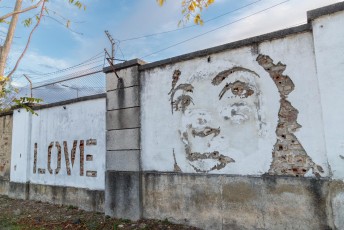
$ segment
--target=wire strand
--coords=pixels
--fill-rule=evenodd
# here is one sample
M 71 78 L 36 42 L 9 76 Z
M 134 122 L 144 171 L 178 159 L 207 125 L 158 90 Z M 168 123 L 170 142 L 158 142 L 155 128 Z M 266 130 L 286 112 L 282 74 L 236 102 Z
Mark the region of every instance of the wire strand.
M 168 30 L 156 33 L 144 35 L 142 36 L 129 38 L 121 40 L 121 42 L 131 41 L 133 40 L 137 40 L 139 39 L 151 37 L 163 34 L 165 34 L 173 32 L 190 28 L 197 26 L 198 25 L 189 25 L 191 26 L 186 26 L 184 27 L 171 30 Z M 243 9 L 259 2 L 264 0 L 260 0 L 256 1 L 238 8 L 227 12 L 205 21 L 203 22 L 205 23 L 209 22 L 224 16 L 235 12 L 239 10 Z
M 64 69 L 62 69 L 52 72 L 45 73 L 39 74 L 33 74 L 31 75 L 36 75 L 43 76 L 56 74 L 62 72 L 64 72 L 71 69 L 78 67 L 83 64 L 94 60 L 101 57 L 103 57 L 99 55 L 103 54 L 103 51 L 99 53 L 84 61 L 80 63 L 73 66 L 68 67 Z
M 186 26 L 184 27 L 171 30 L 164 31 L 156 33 L 149 34 L 141 36 L 129 38 L 121 40 L 119 41 L 123 42 L 135 40 L 159 35 L 173 32 L 178 31 L 185 29 L 191 28 L 196 26 L 198 25 L 189 25 L 191 26 Z M 250 6 L 264 0 L 258 0 L 254 2 L 243 6 L 233 10 L 217 16 L 208 20 L 204 21 L 204 23 L 206 23 L 214 20 L 224 16 L 235 12 Z
M 278 6 L 290 1 L 291 0 L 287 0 L 280 3 L 276 4 L 272 6 L 256 12 L 252 14 L 241 18 L 231 22 L 223 25 L 214 29 L 210 30 L 206 32 L 190 38 L 174 44 L 162 49 L 149 54 L 141 57 L 139 58 L 142 59 L 158 53 L 166 50 L 181 44 L 185 43 L 189 41 L 197 38 L 203 36 L 212 32 L 220 29 L 238 22 L 261 13 Z

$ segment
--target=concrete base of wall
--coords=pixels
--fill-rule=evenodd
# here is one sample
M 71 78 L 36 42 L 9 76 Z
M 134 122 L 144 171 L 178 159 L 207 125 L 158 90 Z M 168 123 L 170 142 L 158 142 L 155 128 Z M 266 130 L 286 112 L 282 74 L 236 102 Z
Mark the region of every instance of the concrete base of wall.
M 330 181 L 291 177 L 251 177 L 219 175 L 180 174 L 172 173 L 143 173 L 142 189 L 143 205 L 143 218 L 152 219 L 167 219 L 173 222 L 186 224 L 206 229 L 313 229 L 334 229 L 332 215 L 330 192 L 331 188 Z M 336 194 L 344 195 L 343 186 L 335 186 L 338 190 Z M 340 210 L 336 211 L 339 215 L 344 213 L 338 200 L 336 207 Z M 338 225 L 343 222 L 342 218 L 337 218 Z
M 137 220 L 141 218 L 141 213 L 140 176 L 140 172 L 123 172 L 108 171 L 106 174 L 106 185 L 107 185 L 105 194 L 106 194 L 105 214 L 107 215 L 125 219 Z
M 17 183 L 9 182 L 9 197 L 17 199 L 27 199 L 45 202 L 56 204 L 65 205 L 71 205 L 87 211 L 91 211 L 104 212 L 104 191 L 100 190 L 90 190 L 83 188 L 79 188 L 47 185 L 33 184 L 26 183 L 26 184 L 21 183 Z
M 8 195 L 9 191 L 9 181 L 7 180 L 3 180 L 5 179 L 0 178 L 0 195 Z
M 29 183 L 22 183 L 10 182 L 9 185 L 9 190 L 8 195 L 10 198 L 17 199 L 24 199 L 24 200 L 29 198 Z

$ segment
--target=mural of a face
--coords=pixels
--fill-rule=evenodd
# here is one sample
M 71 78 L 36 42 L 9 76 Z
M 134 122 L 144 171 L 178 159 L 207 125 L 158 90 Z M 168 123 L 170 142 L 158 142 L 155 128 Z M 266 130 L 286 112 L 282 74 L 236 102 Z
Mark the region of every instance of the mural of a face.
M 259 75 L 251 69 L 235 66 L 216 73 L 208 71 L 204 66 L 198 67 L 186 77 L 180 70 L 175 70 L 172 79 L 172 86 L 169 93 L 172 112 L 178 130 L 186 161 L 181 164 L 188 171 L 203 172 L 218 171 L 222 173 L 252 173 L 248 169 L 254 167 L 259 160 L 260 166 L 254 173 L 267 173 L 271 175 L 303 176 L 310 171 L 318 178 L 324 171 L 322 167 L 316 164 L 308 154 L 295 134 L 302 127 L 297 121 L 298 111 L 288 99 L 288 95 L 296 88 L 290 76 L 283 74 L 287 66 L 279 62 L 275 63 L 269 56 L 260 54 L 256 59 L 257 64 L 265 70 L 270 78 L 261 79 Z M 260 89 L 270 90 L 271 86 L 267 88 L 267 81 L 272 79 L 275 85 L 279 95 L 267 98 L 263 98 L 263 94 Z M 174 171 L 183 171 L 178 164 L 176 155 L 173 150 L 174 162 Z M 272 160 L 266 157 L 272 152 Z M 275 110 L 279 106 L 279 111 Z
M 232 67 L 213 76 L 204 75 L 202 76 L 196 74 L 189 78 L 184 77 L 179 70 L 175 71 L 173 75 L 172 88 L 170 92 L 170 97 L 172 113 L 181 113 L 180 125 L 179 130 L 180 138 L 183 143 L 185 151 L 185 156 L 189 164 L 197 172 L 206 172 L 223 169 L 229 164 L 235 162 L 235 159 L 243 158 L 255 153 L 259 143 L 257 136 L 263 135 L 263 123 L 260 111 L 260 99 L 261 95 L 257 83 L 259 77 L 254 71 L 239 67 Z

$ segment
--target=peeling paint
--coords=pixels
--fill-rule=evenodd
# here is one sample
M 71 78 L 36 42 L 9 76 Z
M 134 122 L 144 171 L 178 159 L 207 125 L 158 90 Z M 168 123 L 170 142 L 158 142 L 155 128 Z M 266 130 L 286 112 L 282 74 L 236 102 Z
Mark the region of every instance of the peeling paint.
M 180 74 L 181 76 L 181 71 L 179 70 L 175 70 L 172 77 L 172 83 L 171 92 L 173 88 L 174 89 L 176 85 L 179 80 Z
M 89 146 L 93 145 L 97 145 L 97 140 L 95 139 L 91 139 L 93 138 L 86 140 L 86 145 Z
M 201 137 L 205 137 L 209 135 L 214 134 L 214 137 L 218 136 L 220 132 L 220 127 L 218 128 L 213 128 L 208 126 L 204 128 L 205 129 L 201 131 L 197 131 L 194 129 L 192 129 L 192 133 L 193 137 L 197 136 Z
M 97 171 L 86 171 L 86 176 L 89 177 L 97 177 Z
M 215 78 L 212 80 L 212 84 L 215 85 L 219 85 L 221 83 L 232 74 L 236 73 L 237 72 L 247 72 L 256 75 L 258 77 L 260 76 L 255 72 L 251 70 L 241 67 L 233 67 L 233 68 L 223 71 L 217 74 Z
M 254 90 L 246 83 L 240 81 L 236 81 L 233 83 L 226 83 L 226 84 L 222 90 L 219 95 L 219 99 L 222 99 L 223 95 L 229 90 L 234 94 L 232 95 L 238 96 L 241 98 L 246 98 L 250 96 L 254 93 Z
M 184 111 L 186 107 L 192 103 L 192 99 L 191 96 L 187 95 L 184 94 L 190 92 L 192 93 L 194 87 L 190 84 L 181 84 L 176 87 L 171 89 L 171 91 L 169 92 L 171 104 L 172 109 L 172 113 L 173 113 L 173 109 L 175 109 L 175 111 L 179 111 L 181 108 L 182 112 L 184 108 Z M 174 100 L 175 93 L 178 91 L 182 91 L 183 94 L 176 99 L 178 100 Z M 181 104 L 180 106 L 178 105 Z
M 79 147 L 80 153 L 80 176 L 83 176 L 84 174 L 84 140 L 81 140 L 80 143 Z
M 263 126 L 260 112 L 260 108 L 256 108 L 259 103 L 259 91 L 254 80 L 259 78 L 258 74 L 251 70 L 241 67 L 234 67 L 219 73 L 214 77 L 201 72 L 197 72 L 178 85 L 172 82 L 172 88 L 169 93 L 172 106 L 172 111 L 181 111 L 181 127 L 179 131 L 182 141 L 184 145 L 185 157 L 188 163 L 195 172 L 208 172 L 225 168 L 229 163 L 233 163 L 236 161 L 230 156 L 233 151 L 239 156 L 238 144 L 233 147 L 234 142 L 233 137 L 232 125 L 242 125 L 246 126 L 247 132 L 260 134 Z M 218 96 L 211 106 L 202 100 L 207 91 L 204 90 L 210 90 L 218 93 Z M 220 125 L 225 124 L 226 130 L 226 138 L 221 132 Z M 179 71 L 178 82 L 181 80 L 181 71 Z M 229 80 L 226 84 L 222 84 L 225 79 Z M 249 154 L 253 151 L 245 151 L 245 154 Z M 175 99 L 177 92 L 181 94 Z M 259 124 L 256 124 L 255 119 L 259 120 Z M 196 105 L 193 98 L 198 100 Z M 222 91 L 219 86 L 221 83 Z M 197 84 L 197 89 L 194 88 Z M 206 106 L 203 110 L 204 104 Z M 230 130 L 232 134 L 229 134 Z M 225 121 L 230 120 L 230 122 Z
M 313 174 L 317 177 L 320 177 L 320 173 L 324 172 L 321 166 L 315 164 L 311 158 L 307 154 L 305 150 L 297 138 L 294 134 L 301 126 L 301 125 L 297 123 L 298 110 L 292 106 L 292 104 L 287 100 L 287 96 L 294 90 L 295 86 L 289 76 L 283 74 L 287 66 L 279 62 L 275 65 L 269 56 L 263 55 L 259 55 L 256 60 L 269 74 L 277 87 L 280 95 L 280 109 L 278 115 L 278 124 L 276 130 L 277 140 L 274 146 L 273 153 L 272 152 L 273 159 L 268 173 L 271 175 L 280 175 L 303 176 L 311 169 Z
M 67 175 L 71 175 L 71 170 L 69 157 L 69 153 L 68 148 L 67 141 L 65 141 L 63 142 L 64 148 L 64 152 L 66 167 L 67 171 Z M 75 156 L 76 152 L 77 142 L 78 141 L 74 140 L 73 145 L 73 147 L 71 151 L 71 154 L 72 168 L 74 165 Z
M 37 153 L 38 155 L 37 150 L 38 146 L 36 142 L 34 145 L 34 158 L 33 171 L 34 175 L 37 171 Z
M 172 105 L 175 111 L 182 111 L 184 113 L 186 108 L 192 103 L 193 105 L 192 97 L 188 95 L 183 95 L 179 96 L 175 101 L 173 101 Z
M 173 152 L 174 164 L 174 172 L 182 172 L 182 171 L 178 165 L 177 162 L 175 155 L 174 149 L 173 148 Z
M 61 146 L 58 141 L 55 142 L 51 142 L 48 147 L 47 167 L 50 174 L 59 174 L 61 167 L 61 160 L 62 153 Z M 65 162 L 66 166 L 67 175 L 71 177 L 71 170 L 74 166 L 76 154 L 77 145 L 78 141 L 74 139 L 73 146 L 70 153 L 70 158 L 69 155 L 68 146 L 67 141 L 63 141 L 64 155 Z M 80 176 L 84 176 L 84 162 L 85 158 L 84 154 L 84 146 L 85 140 L 80 140 L 79 148 L 80 152 Z M 52 152 L 54 145 L 54 143 L 57 150 L 57 166 L 54 173 L 52 167 L 51 169 L 51 164 Z M 33 173 L 36 174 L 37 172 L 37 159 L 39 158 L 38 153 L 38 143 L 34 143 L 34 152 Z M 91 146 L 97 144 L 97 139 L 90 139 L 86 141 L 86 146 Z M 86 157 L 86 161 L 93 161 L 93 155 L 87 153 Z M 96 177 L 97 175 L 96 171 L 89 171 L 89 175 L 85 175 L 91 177 Z M 39 168 L 38 170 L 38 174 L 45 174 L 45 169 Z M 70 160 L 71 157 L 71 162 Z

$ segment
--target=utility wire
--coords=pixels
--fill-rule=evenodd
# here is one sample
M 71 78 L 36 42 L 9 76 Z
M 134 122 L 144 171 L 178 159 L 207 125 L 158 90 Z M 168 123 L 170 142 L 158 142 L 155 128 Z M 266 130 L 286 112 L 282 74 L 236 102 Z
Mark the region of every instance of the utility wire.
M 70 73 L 69 73 L 65 75 L 57 75 L 57 76 L 55 75 L 43 77 L 31 77 L 31 79 L 33 82 L 48 81 L 49 81 L 56 78 L 57 79 L 63 77 L 69 76 L 72 75 L 76 75 L 83 72 L 84 71 L 86 71 L 87 73 L 88 70 L 99 66 L 99 62 L 98 65 L 96 65 L 89 67 L 89 68 L 78 71 L 77 71 Z
M 197 26 L 198 25 L 189 25 L 191 26 L 186 26 L 184 27 L 171 30 L 169 30 L 161 32 L 144 35 L 142 36 L 129 38 L 121 40 L 119 41 L 123 42 L 140 39 L 154 36 L 164 34 L 181 30 Z M 214 20 L 224 16 L 235 12 L 240 10 L 257 3 L 264 0 L 258 0 L 256 1 L 238 8 L 220 15 L 217 16 L 208 20 L 205 20 L 204 23 L 206 23 Z
M 61 71 L 62 72 L 47 75 L 39 76 L 41 74 L 30 74 L 35 76 L 32 77 L 34 78 L 44 78 L 46 76 L 54 75 L 58 75 L 64 72 L 70 71 L 76 69 L 80 68 L 81 67 L 92 65 L 92 64 L 102 62 L 102 58 L 104 57 L 100 56 L 102 57 L 99 57 L 89 62 L 82 64 L 78 65 L 78 66 L 73 68 L 73 69 L 64 70 L 63 72 Z
M 291 0 L 287 0 L 280 3 L 276 4 L 272 6 L 256 12 L 252 14 L 236 20 L 221 26 L 198 35 L 182 41 L 174 44 L 162 49 L 149 54 L 142 57 L 139 58 L 142 59 L 144 58 L 155 54 L 166 50 L 171 48 L 189 41 L 207 34 L 233 24 L 258 14 L 266 11 L 273 8 L 283 4 L 290 1 Z
M 99 61 L 94 63 L 98 63 L 91 66 L 86 69 L 78 70 L 74 72 L 73 72 L 63 75 L 56 76 L 52 77 L 52 76 L 47 79 L 47 77 L 35 77 L 37 78 L 32 77 L 31 79 L 36 82 L 39 81 L 45 81 L 45 80 L 49 81 L 53 79 L 64 78 L 64 77 L 73 76 L 80 74 L 83 74 L 88 71 L 95 68 L 99 67 L 101 62 L 100 63 Z M 101 67 L 100 70 L 102 69 Z
M 31 74 L 34 75 L 38 75 L 42 76 L 51 75 L 67 71 L 68 70 L 73 69 L 80 66 L 81 65 L 94 60 L 101 57 L 103 57 L 99 55 L 103 54 L 103 51 L 86 60 L 76 65 L 68 67 L 64 69 L 56 70 L 58 71 L 51 72 L 40 74 Z
M 44 83 L 53 83 L 57 81 L 64 81 L 73 80 L 69 78 L 77 78 L 82 77 L 84 76 L 93 74 L 95 72 L 100 72 L 102 69 L 102 65 L 99 65 L 73 73 L 63 76 L 62 76 L 55 78 L 43 81 L 37 82 L 35 82 L 36 85 L 40 85 L 33 88 L 37 88 L 41 87 L 41 84 Z

